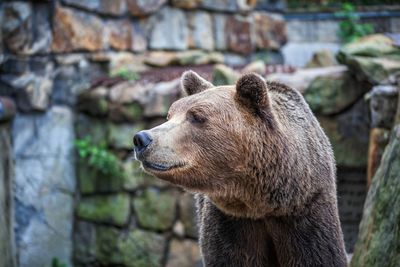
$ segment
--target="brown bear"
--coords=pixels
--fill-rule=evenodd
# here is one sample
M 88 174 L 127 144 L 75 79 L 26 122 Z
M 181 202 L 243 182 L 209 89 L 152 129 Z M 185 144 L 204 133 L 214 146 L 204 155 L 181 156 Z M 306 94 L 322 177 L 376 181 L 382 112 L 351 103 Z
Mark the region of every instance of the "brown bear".
M 134 147 L 137 158 L 147 172 L 196 194 L 200 227 L 200 245 L 204 263 L 206 267 L 227 266 L 231 267 L 284 266 L 346 266 L 346 254 L 338 215 L 335 180 L 335 163 L 330 143 L 302 96 L 295 90 L 279 83 L 267 82 L 257 74 L 245 74 L 237 81 L 236 86 L 222 86 L 216 87 L 192 71 L 182 74 L 182 86 L 188 95 L 172 104 L 169 111 L 167 122 L 155 128 L 137 133 L 134 137 Z

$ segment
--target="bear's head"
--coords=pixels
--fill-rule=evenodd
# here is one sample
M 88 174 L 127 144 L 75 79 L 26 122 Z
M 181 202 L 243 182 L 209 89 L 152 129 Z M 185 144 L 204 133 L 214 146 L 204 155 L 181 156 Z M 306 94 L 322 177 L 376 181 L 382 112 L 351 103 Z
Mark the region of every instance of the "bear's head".
M 263 78 L 256 74 L 245 74 L 237 82 L 235 86 L 224 86 L 216 87 L 192 71 L 187 71 L 182 75 L 181 84 L 187 96 L 173 103 L 169 110 L 167 122 L 149 130 L 139 132 L 134 137 L 134 141 L 136 158 L 141 161 L 144 170 L 157 177 L 182 187 L 189 191 L 204 193 L 219 207 L 227 213 L 239 217 L 259 218 L 272 213 L 285 213 L 293 203 L 289 190 L 303 192 L 297 188 L 291 189 L 288 185 L 286 171 L 293 172 L 290 165 L 295 162 L 289 157 L 291 142 L 287 140 L 280 117 L 284 116 L 281 111 L 275 109 L 271 102 L 268 85 Z

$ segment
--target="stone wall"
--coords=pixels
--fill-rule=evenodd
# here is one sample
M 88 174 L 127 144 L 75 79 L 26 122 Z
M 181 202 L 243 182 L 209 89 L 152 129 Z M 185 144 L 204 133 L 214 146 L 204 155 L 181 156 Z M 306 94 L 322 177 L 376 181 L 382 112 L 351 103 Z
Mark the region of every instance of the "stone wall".
M 15 263 L 15 258 L 13 224 L 13 202 L 11 190 L 14 176 L 14 171 L 12 159 L 11 132 L 10 122 L 9 121 L 15 113 L 15 108 L 11 99 L 0 97 L 0 255 L 2 255 L 0 263 L 0 267 L 12 267 Z
M 77 137 L 82 139 L 90 138 L 91 142 L 99 146 L 103 144 L 118 157 L 118 163 L 122 170 L 120 174 L 111 177 L 94 168 L 87 160 L 81 158 L 78 165 L 78 186 L 80 194 L 77 209 L 74 258 L 77 266 L 108 265 L 135 266 L 200 266 L 201 262 L 197 240 L 197 229 L 193 196 L 147 174 L 140 169 L 139 163 L 132 160 L 132 137 L 135 132 L 162 123 L 171 104 L 181 96 L 179 79 L 163 82 L 153 83 L 121 81 L 109 78 L 80 96 L 78 107 L 81 112 L 76 123 Z
M 158 71 L 162 67 L 183 68 L 171 73 L 160 72 L 160 76 L 176 77 L 188 66 L 209 69 L 209 64 L 220 63 L 241 65 L 258 58 L 271 63 L 282 63 L 279 50 L 286 40 L 285 22 L 280 14 L 283 2 L 274 0 L 252 1 L 231 0 L 211 1 L 168 1 L 164 0 L 142 1 L 130 0 L 102 1 L 55 0 L 51 1 L 8 1 L 0 3 L 0 95 L 12 98 L 17 106 L 17 113 L 10 125 L 11 148 L 7 160 L 12 159 L 15 167 L 12 183 L 13 191 L 7 191 L 8 202 L 12 194 L 13 209 L 4 217 L 13 224 L 14 231 L 1 232 L 13 235 L 12 240 L 15 244 L 15 256 L 15 266 L 48 267 L 54 259 L 69 266 L 86 266 L 94 264 L 132 266 L 193 266 L 199 262 L 193 200 L 189 195 L 144 175 L 136 164 L 129 161 L 127 153 L 131 146 L 131 139 L 135 131 L 159 123 L 170 103 L 179 97 L 177 80 L 160 83 Z M 95 139 L 98 134 L 109 150 L 117 156 L 126 173 L 126 177 L 102 177 L 92 173 L 83 162 L 77 159 L 73 140 L 88 135 Z M 121 98 L 116 90 L 110 98 L 111 102 L 84 102 L 85 93 L 78 100 L 78 95 L 99 84 L 107 88 L 107 78 L 102 85 L 102 78 L 117 75 L 116 81 L 138 76 L 145 83 L 134 88 L 147 93 L 138 99 Z M 3 180 L 10 183 L 11 176 L 5 175 Z
M 1 146 L 12 143 L 5 157 L 1 157 L 0 168 L 8 168 L 12 158 L 15 175 L 6 175 L 0 171 L 0 183 L 12 183 L 13 191 L 0 189 L 0 203 L 7 226 L 0 229 L 0 252 L 7 251 L 9 265 L 36 267 L 50 266 L 53 259 L 72 266 L 200 266 L 193 198 L 180 190 L 144 174 L 130 156 L 132 137 L 135 132 L 162 123 L 170 104 L 181 96 L 178 77 L 186 68 L 191 68 L 216 84 L 234 83 L 241 71 L 255 71 L 267 78 L 273 79 L 271 72 L 278 70 L 289 74 L 279 74 L 284 81 L 302 91 L 332 141 L 338 165 L 338 186 L 340 213 L 348 250 L 352 250 L 366 190 L 366 171 L 373 173 L 385 144 L 385 126 L 371 111 L 398 93 L 377 87 L 369 99 L 367 92 L 375 85 L 389 85 L 396 89 L 391 75 L 397 65 L 354 58 L 342 62 L 349 67 L 340 66 L 296 71 L 292 68 L 268 65 L 284 62 L 280 50 L 287 39 L 286 25 L 281 14 L 283 1 L 267 0 L 253 1 L 231 0 L 207 1 L 163 0 L 141 1 L 132 0 L 94 1 L 59 0 L 55 1 L 9 1 L 0 3 L 0 95 L 12 98 L 17 106 L 17 114 L 12 121 L 0 124 Z M 115 156 L 124 175 L 104 175 L 78 156 L 74 148 L 75 139 L 90 137 L 94 145 L 105 148 Z M 296 38 L 294 23 L 289 25 L 290 38 Z M 225 65 L 236 65 L 233 70 Z
M 329 50 L 335 54 L 340 49 L 341 43 L 337 33 L 339 29 L 340 19 L 336 18 L 333 13 L 308 13 L 302 14 L 290 13 L 285 15 L 287 24 L 288 40 L 282 50 L 285 64 L 289 64 L 298 67 L 304 67 L 308 61 L 312 58 L 313 54 L 321 50 Z M 400 16 L 394 11 L 392 17 L 386 13 L 377 11 L 379 12 L 360 12 L 361 23 L 369 23 L 373 25 L 375 32 L 380 33 L 394 33 L 399 32 L 400 24 Z

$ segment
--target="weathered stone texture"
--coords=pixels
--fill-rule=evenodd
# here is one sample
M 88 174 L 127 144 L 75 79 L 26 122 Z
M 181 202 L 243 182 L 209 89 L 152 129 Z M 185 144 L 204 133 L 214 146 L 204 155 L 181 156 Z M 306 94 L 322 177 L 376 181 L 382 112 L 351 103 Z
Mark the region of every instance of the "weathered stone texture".
M 326 115 L 337 114 L 341 112 L 350 106 L 363 96 L 370 88 L 368 84 L 357 82 L 347 71 L 342 73 L 335 73 L 328 76 L 318 77 L 312 81 L 310 85 L 305 89 L 304 98 L 314 112 L 318 114 L 322 114 Z
M 137 16 L 144 16 L 155 12 L 159 10 L 167 1 L 168 0 L 125 0 L 127 1 L 128 9 L 132 15 Z
M 389 140 L 390 131 L 386 129 L 378 128 L 373 128 L 370 133 L 370 137 L 368 149 L 368 158 L 367 179 L 367 183 L 368 187 L 371 185 L 372 179 L 376 172 L 378 168 L 381 161 L 384 150 Z
M 14 237 L 13 231 L 12 214 L 13 203 L 11 190 L 12 190 L 13 175 L 12 150 L 9 124 L 2 122 L 0 125 L 0 199 L 0 254 L 2 258 L 0 262 L 0 267 L 11 267 L 15 266 Z
M 150 37 L 150 41 L 149 45 L 151 49 L 181 50 L 184 50 L 188 48 L 188 41 L 187 43 L 188 35 L 187 20 L 183 10 L 168 7 L 164 7 L 164 8 L 153 17 L 152 17 L 150 22 L 151 26 Z
M 149 189 L 142 192 L 134 198 L 133 203 L 135 214 L 137 215 L 139 224 L 143 227 L 147 229 L 160 230 L 164 230 L 171 229 L 176 216 L 177 192 L 169 191 L 165 191 L 161 192 L 157 190 L 153 189 Z
M 214 50 L 214 39 L 212 33 L 213 29 L 212 28 L 212 18 L 210 14 L 206 12 L 202 11 L 198 11 L 189 14 L 189 26 L 190 30 L 189 47 L 201 49 L 206 50 Z
M 121 193 L 120 194 L 101 196 L 88 196 L 81 199 L 77 208 L 77 216 L 81 219 L 97 222 L 101 222 L 110 224 L 118 226 L 124 226 L 127 222 L 129 218 L 130 212 L 129 196 L 125 194 Z
M 63 107 L 54 106 L 44 114 L 36 115 L 17 115 L 13 124 L 13 145 L 15 164 L 15 180 L 14 184 L 15 200 L 15 213 L 16 246 L 18 253 L 17 265 L 24 267 L 36 267 L 49 266 L 53 258 L 56 257 L 67 264 L 71 265 L 72 247 L 73 204 L 73 193 L 75 189 L 75 175 L 73 155 L 72 151 L 74 138 L 73 127 L 73 116 L 70 110 Z
M 242 54 L 249 54 L 253 51 L 254 47 L 254 43 L 252 29 L 252 23 L 251 18 L 245 17 L 238 15 L 228 17 L 225 26 L 226 41 L 228 49 L 234 52 Z
M 122 15 L 127 11 L 126 4 L 126 0 L 111 0 L 113 1 L 107 0 L 61 0 L 65 3 L 69 5 L 92 11 L 98 12 L 103 14 L 112 15 Z
M 340 62 L 347 65 L 358 75 L 359 79 L 365 79 L 375 84 L 392 84 L 396 82 L 396 77 L 400 72 L 400 48 L 396 45 L 394 40 L 389 37 L 384 35 L 377 34 L 366 36 L 346 45 L 341 48 L 337 57 Z
M 119 21 L 109 21 L 106 26 L 108 32 L 109 44 L 110 47 L 117 50 L 127 50 L 132 48 L 132 44 L 133 36 L 132 32 L 133 28 L 129 20 L 123 20 Z
M 97 16 L 66 8 L 60 6 L 56 6 L 53 19 L 53 36 L 52 51 L 59 53 L 63 52 L 82 51 L 80 50 L 95 51 L 100 50 L 104 48 L 104 42 L 103 38 L 105 35 L 105 29 L 103 21 L 98 18 Z
M 282 16 L 276 14 L 272 14 L 257 12 L 253 14 L 255 31 L 256 35 L 256 44 L 257 48 L 262 49 L 274 49 L 276 50 L 286 43 L 287 39 L 286 24 Z
M 370 105 L 371 127 L 376 128 L 381 128 L 390 129 L 393 127 L 396 113 L 397 109 L 399 93 L 399 88 L 395 86 L 374 86 L 370 94 Z
M 360 226 L 360 232 L 350 266 L 354 267 L 359 266 L 367 267 L 372 266 L 388 266 L 392 267 L 397 266 L 400 261 L 399 240 L 398 232 L 394 229 L 398 229 L 400 221 L 400 199 L 398 195 L 400 188 L 400 127 L 396 126 L 392 132 L 389 144 L 385 150 L 381 163 L 374 177 L 365 203 L 363 217 Z

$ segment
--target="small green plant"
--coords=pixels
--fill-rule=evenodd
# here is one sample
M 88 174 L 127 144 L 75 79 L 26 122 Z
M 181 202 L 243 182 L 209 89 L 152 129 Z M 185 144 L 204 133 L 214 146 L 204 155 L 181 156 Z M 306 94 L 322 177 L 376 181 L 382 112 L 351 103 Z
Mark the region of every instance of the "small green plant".
M 371 34 L 375 31 L 372 24 L 368 23 L 360 24 L 360 16 L 356 12 L 354 5 L 348 3 L 344 3 L 340 12 L 334 14 L 339 18 L 345 19 L 339 23 L 339 27 L 338 34 L 339 38 L 345 43 L 351 42 L 363 36 Z
M 111 77 L 119 77 L 126 80 L 130 81 L 134 81 L 139 79 L 139 75 L 137 72 L 130 70 L 126 68 L 121 68 L 116 71 L 110 74 Z
M 87 160 L 88 165 L 98 171 L 103 175 L 118 176 L 120 177 L 124 175 L 118 159 L 115 155 L 108 150 L 103 144 L 99 145 L 96 145 L 91 142 L 90 138 L 86 137 L 87 138 L 79 139 L 75 140 L 75 147 L 77 148 L 80 159 Z
M 67 265 L 66 264 L 61 262 L 58 258 L 53 258 L 51 263 L 51 267 L 67 267 Z

